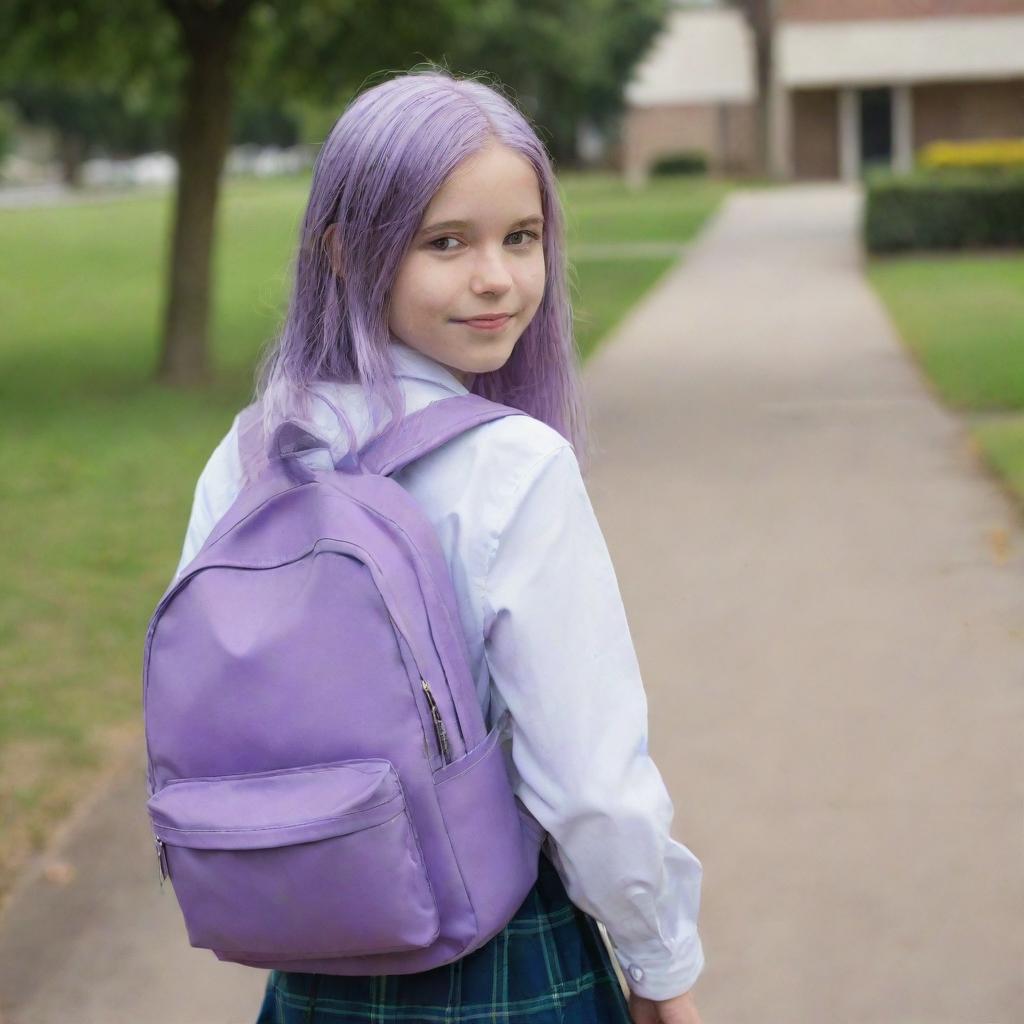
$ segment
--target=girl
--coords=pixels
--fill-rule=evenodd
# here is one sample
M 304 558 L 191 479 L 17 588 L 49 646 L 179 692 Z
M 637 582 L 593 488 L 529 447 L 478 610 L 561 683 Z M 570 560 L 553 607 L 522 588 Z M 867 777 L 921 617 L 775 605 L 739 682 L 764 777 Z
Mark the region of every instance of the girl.
M 296 419 L 330 442 L 334 465 L 343 465 L 371 437 L 430 402 L 469 391 L 528 412 L 479 425 L 395 474 L 435 525 L 451 571 L 480 701 L 488 727 L 508 708 L 504 753 L 515 792 L 548 833 L 535 886 L 508 925 L 488 943 L 454 963 L 416 974 L 362 977 L 271 971 L 257 1022 L 472 1021 L 501 1018 L 534 1023 L 700 1024 L 689 990 L 705 964 L 697 928 L 702 864 L 669 835 L 673 805 L 648 751 L 646 698 L 609 554 L 582 480 L 587 438 L 567 291 L 563 217 L 548 154 L 523 115 L 495 88 L 428 65 L 358 94 L 331 131 L 318 156 L 302 228 L 292 297 L 283 329 L 261 362 L 258 387 L 267 438 L 281 418 Z M 251 472 L 239 463 L 236 419 L 200 475 L 179 572 L 192 560 Z M 629 989 L 628 1004 L 611 953 Z

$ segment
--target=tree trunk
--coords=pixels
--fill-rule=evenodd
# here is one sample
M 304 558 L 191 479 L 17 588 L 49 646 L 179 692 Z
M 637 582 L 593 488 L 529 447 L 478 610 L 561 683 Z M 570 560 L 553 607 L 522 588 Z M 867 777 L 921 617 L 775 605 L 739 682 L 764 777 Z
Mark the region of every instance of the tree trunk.
M 745 0 L 744 5 L 752 30 L 755 52 L 756 114 L 755 121 L 757 174 L 769 178 L 773 172 L 772 148 L 770 135 L 774 109 L 773 82 L 773 49 L 775 20 L 775 0 Z
M 58 160 L 60 168 L 61 182 L 68 187 L 76 189 L 82 186 L 82 175 L 86 149 L 84 139 L 76 133 L 61 130 L 58 137 Z
M 212 286 L 211 269 L 220 179 L 229 145 L 233 99 L 231 66 L 235 39 L 242 19 L 210 15 L 186 19 L 182 26 L 189 61 L 178 124 L 177 157 L 178 166 L 173 229 L 165 301 L 158 378 L 164 384 L 188 386 L 207 383 L 211 375 L 207 339 Z
M 766 178 L 771 176 L 772 170 L 770 133 L 771 129 L 773 107 L 772 86 L 772 51 L 770 38 L 762 35 L 757 44 L 758 55 L 757 60 L 757 154 L 759 174 Z

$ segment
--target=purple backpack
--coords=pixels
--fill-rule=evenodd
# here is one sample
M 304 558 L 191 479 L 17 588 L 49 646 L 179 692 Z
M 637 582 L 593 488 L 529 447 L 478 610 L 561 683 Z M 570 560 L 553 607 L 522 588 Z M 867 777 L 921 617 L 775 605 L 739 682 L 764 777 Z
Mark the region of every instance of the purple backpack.
M 391 474 L 477 424 L 522 411 L 470 394 L 441 399 L 405 417 L 392 438 L 370 440 L 353 468 L 313 471 L 294 455 L 327 445 L 292 421 L 280 425 L 264 449 L 256 402 L 243 410 L 238 426 L 243 466 L 255 451 L 266 451 L 265 466 L 243 488 L 199 551 L 163 595 L 149 623 L 143 660 L 143 704 L 148 766 L 148 810 L 155 839 L 161 880 L 170 877 L 192 946 L 211 949 L 219 959 L 260 968 L 342 975 L 402 974 L 427 970 L 465 956 L 497 934 L 514 915 L 536 880 L 544 829 L 513 793 L 498 737 L 508 712 L 488 731 L 478 702 L 448 566 L 432 523 Z

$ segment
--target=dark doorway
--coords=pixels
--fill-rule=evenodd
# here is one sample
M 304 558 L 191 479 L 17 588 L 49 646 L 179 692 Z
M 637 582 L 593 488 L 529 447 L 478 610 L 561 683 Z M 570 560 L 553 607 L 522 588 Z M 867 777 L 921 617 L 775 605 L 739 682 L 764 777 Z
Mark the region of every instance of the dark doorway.
M 887 87 L 863 89 L 859 90 L 860 152 L 862 170 L 873 165 L 892 166 L 892 90 Z

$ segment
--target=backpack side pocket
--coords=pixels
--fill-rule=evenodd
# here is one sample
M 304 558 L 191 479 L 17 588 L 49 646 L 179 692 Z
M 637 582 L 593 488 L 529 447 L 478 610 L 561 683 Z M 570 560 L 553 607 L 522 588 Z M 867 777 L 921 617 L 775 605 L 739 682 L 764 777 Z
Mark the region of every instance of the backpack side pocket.
M 482 741 L 464 755 L 434 773 L 435 791 L 477 921 L 478 941 L 463 954 L 485 943 L 508 922 L 521 905 L 537 877 L 540 840 L 537 823 L 530 829 L 512 790 L 499 738 L 500 721 Z

